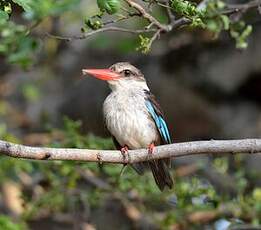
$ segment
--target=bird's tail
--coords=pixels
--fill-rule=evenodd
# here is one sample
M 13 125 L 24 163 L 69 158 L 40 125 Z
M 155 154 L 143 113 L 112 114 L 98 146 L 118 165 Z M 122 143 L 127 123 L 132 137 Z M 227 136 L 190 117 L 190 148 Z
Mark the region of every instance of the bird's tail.
M 165 186 L 167 186 L 171 189 L 173 185 L 173 181 L 165 161 L 166 160 L 162 159 L 160 160 L 155 160 L 149 161 L 149 167 L 150 167 L 156 183 L 160 190 L 163 191 Z

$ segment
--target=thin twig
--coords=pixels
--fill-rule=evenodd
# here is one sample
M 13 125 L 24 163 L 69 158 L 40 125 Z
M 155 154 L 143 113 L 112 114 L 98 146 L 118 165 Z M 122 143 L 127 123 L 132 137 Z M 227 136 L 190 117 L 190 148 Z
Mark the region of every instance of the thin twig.
M 161 32 L 162 32 L 159 28 L 159 30 L 155 32 L 153 36 L 152 36 L 148 45 L 148 49 L 150 49 L 154 41 L 159 38 Z
M 103 32 L 107 32 L 116 31 L 120 32 L 136 34 L 147 33 L 151 33 L 157 31 L 157 30 L 152 28 L 150 29 L 137 29 L 139 30 L 128 29 L 117 27 L 112 26 L 110 27 L 105 27 L 95 30 L 85 33 L 81 35 L 75 36 L 63 36 L 46 33 L 46 36 L 57 39 L 61 40 L 70 41 L 74 40 L 85 39 L 96 34 Z
M 171 31 L 172 30 L 179 27 L 186 25 L 189 25 L 191 22 L 191 20 L 185 17 L 181 17 L 183 18 L 180 18 L 172 22 L 170 26 L 171 27 Z
M 153 154 L 148 157 L 148 149 L 130 150 L 129 152 L 128 163 L 132 163 L 148 161 L 150 160 L 193 155 L 202 154 L 225 154 L 248 153 L 248 154 L 261 153 L 261 139 L 243 139 L 239 140 L 219 140 L 201 141 L 178 143 L 160 146 L 156 146 L 153 152 Z M 120 151 L 106 150 L 77 149 L 69 148 L 58 148 L 34 147 L 26 146 L 0 140 L 0 154 L 4 156 L 27 159 L 40 160 L 67 160 L 91 162 L 123 163 L 127 163 Z
M 229 4 L 225 5 L 228 7 L 226 8 L 233 9 L 244 9 L 248 8 L 246 9 L 254 8 L 261 5 L 261 0 L 254 0 L 247 3 L 239 4 Z
M 241 4 L 228 4 L 226 5 L 226 9 L 223 11 L 219 13 L 221 14 L 229 14 L 236 13 L 240 11 L 246 12 L 247 10 L 257 7 L 261 6 L 261 0 L 254 0 L 247 3 Z
M 169 0 L 166 0 L 166 4 L 168 7 L 166 9 L 169 20 L 169 22 L 170 24 L 174 22 L 175 20 L 175 15 L 173 14 L 172 7 L 170 5 Z

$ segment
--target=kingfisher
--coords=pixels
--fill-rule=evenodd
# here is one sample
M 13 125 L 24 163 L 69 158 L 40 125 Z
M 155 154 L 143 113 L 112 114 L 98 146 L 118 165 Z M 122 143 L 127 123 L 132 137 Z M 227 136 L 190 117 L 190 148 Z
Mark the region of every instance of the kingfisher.
M 129 149 L 135 149 L 148 148 L 148 154 L 153 154 L 153 150 L 156 145 L 169 144 L 171 143 L 170 135 L 161 109 L 153 94 L 151 93 L 144 76 L 139 69 L 127 62 L 119 62 L 106 69 L 82 69 L 83 74 L 88 74 L 98 79 L 106 81 L 111 89 L 111 93 L 108 95 L 103 104 L 103 113 L 106 126 L 112 136 L 116 148 L 120 150 L 122 154 L 126 155 Z M 151 170 L 156 183 L 159 189 L 163 191 L 165 187 L 171 189 L 173 185 L 173 181 L 169 171 L 170 163 L 170 159 L 161 159 L 157 160 L 150 160 L 146 162 L 132 164 L 132 166 L 139 174 L 143 174 L 145 165 L 147 164 Z

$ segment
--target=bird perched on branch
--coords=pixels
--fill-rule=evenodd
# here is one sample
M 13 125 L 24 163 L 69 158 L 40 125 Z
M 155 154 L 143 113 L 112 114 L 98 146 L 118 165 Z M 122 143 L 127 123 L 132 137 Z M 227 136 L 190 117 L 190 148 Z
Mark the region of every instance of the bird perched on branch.
M 126 62 L 121 62 L 113 65 L 108 69 L 83 69 L 83 74 L 89 74 L 99 79 L 107 81 L 112 91 L 106 99 L 103 105 L 103 111 L 106 125 L 114 140 L 116 147 L 121 150 L 124 157 L 128 153 L 128 149 L 133 149 L 148 148 L 148 154 L 153 154 L 154 145 L 167 144 L 171 143 L 170 135 L 165 121 L 163 117 L 162 111 L 154 96 L 150 91 L 145 80 L 144 76 L 139 69 Z M 170 174 L 168 168 L 170 165 L 170 159 L 161 159 L 157 160 L 149 160 L 148 163 L 154 177 L 156 183 L 161 191 L 163 190 L 165 186 L 172 188 L 173 182 Z M 132 164 L 133 168 L 142 175 L 144 166 L 146 162 L 142 163 Z

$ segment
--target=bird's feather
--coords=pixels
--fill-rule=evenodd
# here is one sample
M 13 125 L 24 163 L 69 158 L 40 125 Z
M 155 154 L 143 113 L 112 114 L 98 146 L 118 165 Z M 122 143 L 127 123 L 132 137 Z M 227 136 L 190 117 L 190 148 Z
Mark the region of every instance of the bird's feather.
M 156 100 L 154 95 L 148 91 L 146 89 L 145 93 L 147 97 L 146 98 L 146 106 L 148 110 L 149 113 L 154 121 L 157 128 L 160 134 L 162 140 L 162 144 L 170 144 L 171 142 L 171 140 L 168 128 L 163 116 L 163 114 L 158 102 Z
M 156 100 L 154 95 L 149 91 L 145 90 L 146 99 L 145 103 L 147 108 L 150 115 L 154 121 L 159 133 L 161 137 L 161 144 L 169 144 L 171 143 L 171 139 L 167 125 L 164 119 L 163 113 L 158 102 Z M 151 169 L 156 182 L 161 191 L 162 190 L 163 190 L 166 184 L 171 189 L 173 185 L 173 181 L 171 177 L 167 168 L 167 165 L 170 169 L 171 165 L 171 160 L 168 158 L 165 159 L 159 160 L 154 160 L 149 162 L 149 165 Z
M 167 186 L 171 189 L 173 185 L 173 181 L 164 160 L 151 160 L 153 161 L 149 161 L 148 163 L 150 167 L 156 183 L 161 191 L 163 191 L 165 186 Z

